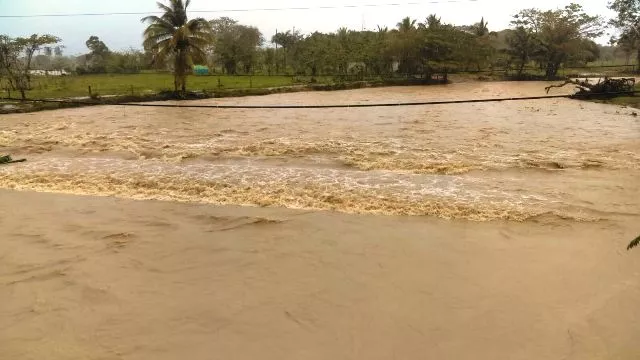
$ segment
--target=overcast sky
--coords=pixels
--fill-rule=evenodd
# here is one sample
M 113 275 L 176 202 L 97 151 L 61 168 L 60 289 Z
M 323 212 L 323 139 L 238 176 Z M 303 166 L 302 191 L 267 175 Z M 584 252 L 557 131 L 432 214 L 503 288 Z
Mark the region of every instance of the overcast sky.
M 375 29 L 377 25 L 392 27 L 403 17 L 408 16 L 422 21 L 431 13 L 439 14 L 444 22 L 460 25 L 476 23 L 483 16 L 488 21 L 490 30 L 500 30 L 508 27 L 513 14 L 524 8 L 556 9 L 572 2 L 581 3 L 589 13 L 609 17 L 613 15 L 607 8 L 607 0 L 460 0 L 456 1 L 434 0 L 275 0 L 238 0 L 232 1 L 192 0 L 190 10 L 207 11 L 241 9 L 366 5 L 381 4 L 375 7 L 271 11 L 193 13 L 189 16 L 200 16 L 210 19 L 222 16 L 229 16 L 245 24 L 257 26 L 268 41 L 276 31 L 285 31 L 295 28 L 304 33 L 316 31 L 330 32 L 340 27 L 355 29 Z M 68 54 L 78 54 L 86 52 L 85 41 L 91 35 L 98 35 L 112 51 L 131 47 L 140 48 L 144 25 L 139 22 L 141 15 L 112 15 L 105 16 L 0 18 L 0 33 L 12 36 L 24 36 L 34 33 L 50 33 L 62 38 Z M 158 11 L 154 0 L 0 0 L 0 15 L 21 15 L 120 12 L 147 12 Z M 598 41 L 604 43 L 609 38 L 605 36 Z M 393 6 L 382 6 L 391 3 L 402 4 Z

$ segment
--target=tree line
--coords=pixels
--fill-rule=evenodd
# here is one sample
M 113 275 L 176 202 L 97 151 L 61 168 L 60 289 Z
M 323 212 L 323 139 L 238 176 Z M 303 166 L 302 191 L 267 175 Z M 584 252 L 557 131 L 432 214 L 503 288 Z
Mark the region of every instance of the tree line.
M 587 14 L 579 4 L 572 4 L 556 10 L 524 9 L 513 16 L 510 29 L 492 33 L 483 17 L 473 25 L 460 26 L 445 23 L 434 13 L 421 20 L 405 17 L 393 28 L 379 27 L 375 30 L 358 31 L 342 28 L 330 33 L 316 32 L 306 35 L 294 30 L 279 32 L 267 40 L 257 28 L 226 17 L 209 20 L 202 18 L 189 19 L 186 12 L 190 1 L 169 0 L 167 4 L 157 3 L 164 15 L 146 17 L 141 20 L 149 25 L 144 32 L 143 50 L 112 51 L 95 35 L 86 41 L 88 52 L 80 57 L 64 57 L 57 37 L 50 35 L 34 35 L 29 38 L 0 37 L 0 76 L 6 77 L 14 89 L 28 89 L 30 82 L 29 69 L 63 67 L 77 73 L 131 73 L 149 69 L 173 71 L 177 90 L 186 88 L 186 78 L 193 65 L 207 65 L 212 72 L 234 75 L 243 74 L 267 74 L 385 76 L 401 74 L 420 74 L 427 77 L 433 74 L 461 71 L 477 71 L 496 68 L 511 69 L 515 77 L 522 77 L 528 67 L 533 66 L 548 78 L 556 78 L 561 66 L 581 66 L 599 58 L 601 48 L 593 41 L 603 34 L 607 24 L 601 16 Z M 614 0 L 610 6 L 619 15 L 608 23 L 621 30 L 621 35 L 611 41 L 624 52 L 635 51 L 640 62 L 640 0 Z

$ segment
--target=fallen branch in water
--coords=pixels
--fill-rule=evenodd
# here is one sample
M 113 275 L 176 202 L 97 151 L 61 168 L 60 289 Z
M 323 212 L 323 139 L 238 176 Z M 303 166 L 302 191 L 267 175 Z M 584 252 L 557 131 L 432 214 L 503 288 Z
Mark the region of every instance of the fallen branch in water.
M 579 89 L 578 94 L 600 94 L 604 95 L 609 94 L 618 94 L 628 92 L 633 92 L 635 89 L 635 78 L 625 78 L 613 79 L 606 77 L 603 79 L 599 79 L 597 83 L 593 84 L 586 79 L 583 81 L 578 79 L 574 80 L 567 80 L 563 83 L 558 85 L 551 85 L 544 88 L 548 94 L 551 88 L 559 88 L 571 84 L 575 85 Z
M 25 162 L 26 160 L 27 159 L 23 159 L 13 160 L 11 156 L 10 155 L 6 155 L 4 156 L 0 156 L 0 165 L 15 163 Z
M 640 236 L 639 236 L 629 244 L 627 250 L 631 250 L 636 247 L 640 246 Z

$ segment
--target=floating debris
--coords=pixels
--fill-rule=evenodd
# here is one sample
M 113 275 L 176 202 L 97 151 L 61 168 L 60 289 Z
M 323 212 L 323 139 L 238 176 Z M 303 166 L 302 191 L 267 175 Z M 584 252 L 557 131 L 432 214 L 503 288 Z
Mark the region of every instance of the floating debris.
M 27 160 L 25 159 L 21 159 L 13 160 L 11 156 L 10 155 L 6 155 L 4 156 L 0 156 L 0 165 L 15 163 L 25 162 Z
M 550 88 L 559 88 L 571 84 L 575 85 L 578 90 L 577 95 L 587 95 L 614 96 L 635 92 L 635 78 L 611 78 L 605 77 L 599 79 L 597 83 L 591 83 L 587 77 L 584 81 L 579 79 L 573 80 L 567 80 L 563 83 L 558 85 L 551 85 L 545 88 L 546 92 L 549 93 Z

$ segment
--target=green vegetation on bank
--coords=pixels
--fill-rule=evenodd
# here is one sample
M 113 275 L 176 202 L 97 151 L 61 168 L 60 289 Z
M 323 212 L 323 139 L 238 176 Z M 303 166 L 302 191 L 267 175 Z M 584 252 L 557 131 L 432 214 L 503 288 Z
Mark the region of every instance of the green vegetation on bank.
M 26 91 L 29 98 L 39 99 L 44 98 L 58 98 L 81 97 L 89 96 L 89 85 L 94 96 L 119 95 L 142 95 L 166 91 L 174 89 L 174 79 L 172 74 L 164 73 L 142 73 L 138 74 L 97 74 L 77 76 L 36 76 L 32 78 L 31 90 Z M 298 85 L 310 83 L 311 77 L 293 76 L 226 76 L 189 76 L 189 88 L 193 90 L 212 92 L 234 89 L 255 89 Z M 329 78 L 320 77 L 315 80 L 321 83 L 329 83 Z M 4 89 L 2 96 L 7 96 L 10 92 Z M 11 93 L 13 97 L 20 96 L 16 93 Z
M 169 90 L 185 94 L 186 89 L 208 93 L 228 93 L 234 89 L 258 89 L 318 84 L 338 85 L 355 81 L 369 81 L 375 83 L 426 83 L 444 78 L 451 74 L 471 73 L 483 79 L 537 80 L 587 76 L 596 74 L 614 76 L 637 70 L 633 67 L 580 68 L 590 64 L 628 64 L 634 50 L 640 52 L 640 42 L 636 36 L 640 19 L 640 0 L 616 0 L 609 6 L 618 13 L 618 18 L 609 22 L 624 33 L 613 46 L 603 47 L 592 41 L 604 33 L 606 19 L 586 13 L 578 3 L 554 10 L 524 9 L 514 15 L 510 28 L 497 32 L 489 30 L 489 23 L 483 18 L 471 25 L 445 24 L 435 13 L 416 19 L 405 17 L 394 28 L 378 27 L 376 31 L 341 29 L 331 33 L 314 32 L 306 35 L 296 31 L 279 32 L 271 38 L 271 46 L 265 46 L 265 40 L 259 29 L 225 17 L 215 19 L 187 18 L 190 1 L 167 0 L 159 5 L 162 16 L 151 16 L 141 19 L 147 24 L 142 50 L 113 51 L 96 36 L 90 36 L 86 43 L 89 53 L 76 57 L 64 57 L 59 38 L 49 34 L 14 38 L 0 34 L 0 90 L 6 95 L 36 98 L 94 97 L 113 95 L 144 96 Z M 208 72 L 214 76 L 191 76 L 192 68 L 196 64 L 203 74 Z M 46 70 L 55 74 L 44 75 Z
M 89 86 L 93 96 L 130 95 L 141 96 L 174 90 L 174 76 L 169 73 L 144 72 L 136 74 L 97 74 L 58 76 L 31 76 L 31 89 L 25 91 L 27 98 L 36 99 L 55 98 L 89 97 Z M 245 76 L 216 75 L 200 76 L 190 75 L 188 79 L 189 89 L 209 93 L 223 93 L 229 90 L 248 89 L 260 89 L 281 87 L 317 85 L 328 85 L 355 82 L 353 81 L 384 82 L 391 84 L 410 84 L 406 76 L 339 76 L 279 75 L 269 76 L 265 75 Z M 586 68 L 561 68 L 558 75 L 562 77 L 577 77 L 595 74 L 614 76 L 622 76 L 631 74 L 632 68 L 627 66 L 611 67 L 602 67 L 594 66 Z M 508 80 L 516 78 L 516 72 L 503 69 L 493 69 L 480 72 L 458 73 L 450 73 L 450 78 L 455 81 L 462 78 L 470 80 Z M 0 97 L 20 97 L 19 92 L 10 90 L 8 81 L 0 79 Z M 525 72 L 532 80 L 545 78 L 545 72 L 541 69 L 529 69 Z
M 467 71 L 488 72 L 492 77 L 496 68 L 509 69 L 502 75 L 520 78 L 536 78 L 540 72 L 548 79 L 557 78 L 562 67 L 583 66 L 600 58 L 600 48 L 593 40 L 604 32 L 604 18 L 587 14 L 579 4 L 572 4 L 556 10 L 524 9 L 514 15 L 511 28 L 497 32 L 489 30 L 489 24 L 481 15 L 478 22 L 470 25 L 445 24 L 436 14 L 424 14 L 420 17 L 401 19 L 394 28 L 378 27 L 376 31 L 341 28 L 331 33 L 315 32 L 306 34 L 296 31 L 279 32 L 270 39 L 271 46 L 266 46 L 264 36 L 257 28 L 226 17 L 207 19 L 199 17 L 189 18 L 187 9 L 191 1 L 167 0 L 159 5 L 161 16 L 149 16 L 141 19 L 147 25 L 141 50 L 113 51 L 96 36 L 90 36 L 86 42 L 88 53 L 75 58 L 63 57 L 57 36 L 36 35 L 26 38 L 0 37 L 0 77 L 4 77 L 10 89 L 23 93 L 30 91 L 49 97 L 49 84 L 39 84 L 30 70 L 62 70 L 76 74 L 123 73 L 139 73 L 146 70 L 171 71 L 174 80 L 167 84 L 166 77 L 153 78 L 149 86 L 139 86 L 137 81 L 119 85 L 112 91 L 112 84 L 96 85 L 98 93 L 121 92 L 120 86 L 127 86 L 129 91 L 147 88 L 173 89 L 184 93 L 187 89 L 218 88 L 217 83 L 212 88 L 210 79 L 202 80 L 187 76 L 195 65 L 206 65 L 211 73 L 231 75 L 285 74 L 318 78 L 322 76 L 395 79 L 409 74 L 427 79 L 455 72 Z M 258 80 L 255 87 L 285 85 L 276 78 L 270 78 L 262 83 Z M 241 84 L 223 86 L 254 87 L 244 78 Z M 195 82 L 187 86 L 187 80 Z

